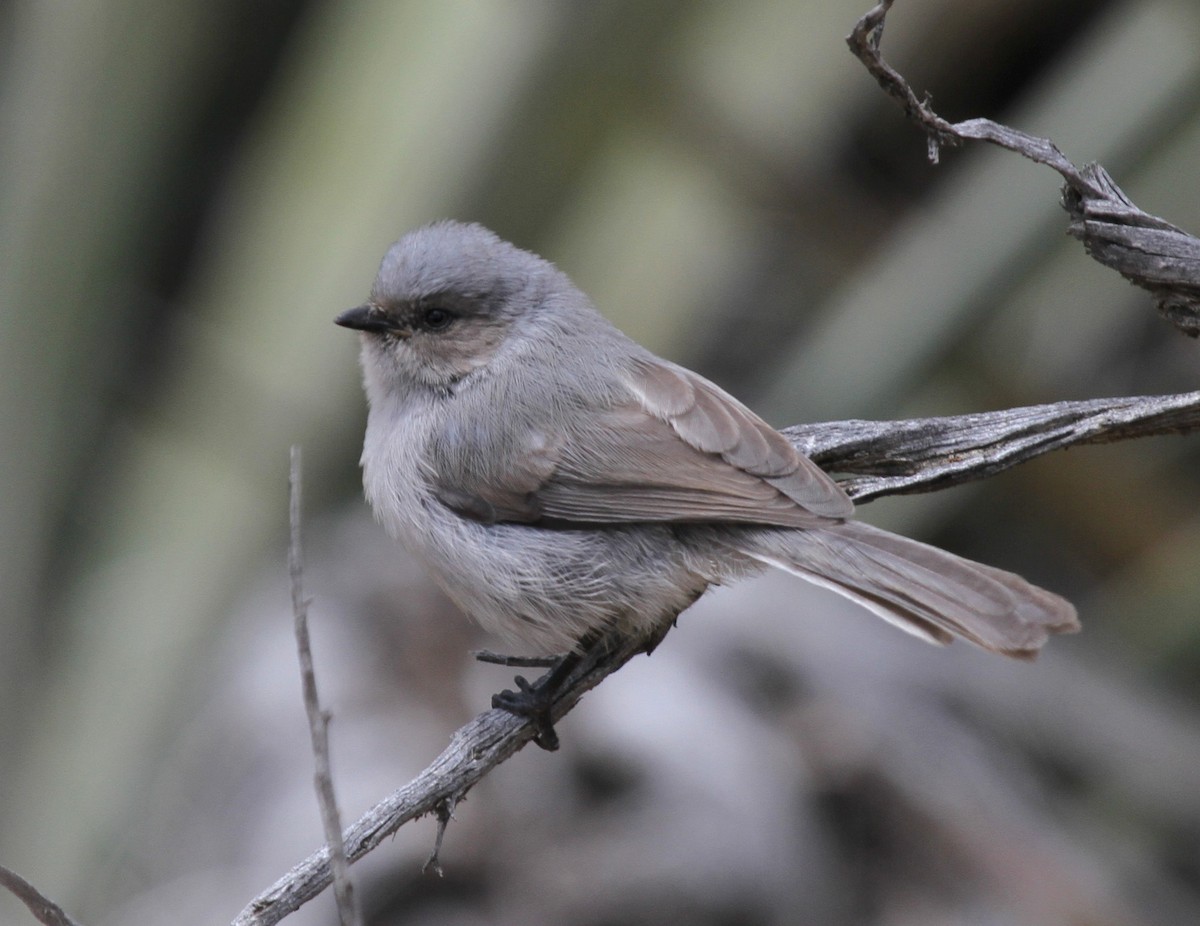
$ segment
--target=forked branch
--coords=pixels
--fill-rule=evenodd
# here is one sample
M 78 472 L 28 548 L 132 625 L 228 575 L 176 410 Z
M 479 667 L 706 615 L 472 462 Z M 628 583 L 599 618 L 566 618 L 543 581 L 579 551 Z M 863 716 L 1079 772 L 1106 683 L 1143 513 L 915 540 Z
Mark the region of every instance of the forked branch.
M 885 20 L 894 0 L 884 0 L 861 18 L 847 39 L 847 44 L 887 94 L 901 103 L 907 116 L 926 132 L 930 159 L 936 164 L 941 148 L 979 139 L 1002 147 L 1056 170 L 1065 181 L 1061 202 L 1070 216 L 1069 233 L 1082 241 L 1089 255 L 1152 294 L 1158 311 L 1180 331 L 1192 337 L 1200 336 L 1200 240 L 1166 221 L 1141 210 L 1120 189 L 1100 164 L 1090 164 L 1078 169 L 1050 139 L 1034 136 L 986 118 L 978 118 L 952 123 L 937 114 L 926 99 L 919 98 L 907 81 L 883 59 L 880 49 Z

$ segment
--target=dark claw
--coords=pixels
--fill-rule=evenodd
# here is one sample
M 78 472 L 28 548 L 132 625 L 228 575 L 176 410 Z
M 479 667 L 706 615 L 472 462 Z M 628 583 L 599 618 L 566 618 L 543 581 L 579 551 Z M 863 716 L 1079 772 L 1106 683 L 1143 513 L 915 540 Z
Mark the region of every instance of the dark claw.
M 492 696 L 492 708 L 501 709 L 517 716 L 526 718 L 534 724 L 537 730 L 533 741 L 540 747 L 548 751 L 556 751 L 559 747 L 559 739 L 553 727 L 551 712 L 555 692 L 538 684 L 531 684 L 523 676 L 517 676 L 514 681 L 519 691 L 505 690 Z

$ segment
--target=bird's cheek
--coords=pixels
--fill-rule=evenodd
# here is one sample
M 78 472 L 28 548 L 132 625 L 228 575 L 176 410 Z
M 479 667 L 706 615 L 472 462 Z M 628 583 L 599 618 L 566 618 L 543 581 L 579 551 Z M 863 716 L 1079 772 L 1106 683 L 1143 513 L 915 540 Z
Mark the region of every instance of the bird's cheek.
M 502 340 L 502 333 L 496 329 L 486 328 L 476 328 L 457 337 L 446 338 L 443 342 L 443 353 L 448 365 L 457 377 L 464 376 L 489 364 L 495 355 Z

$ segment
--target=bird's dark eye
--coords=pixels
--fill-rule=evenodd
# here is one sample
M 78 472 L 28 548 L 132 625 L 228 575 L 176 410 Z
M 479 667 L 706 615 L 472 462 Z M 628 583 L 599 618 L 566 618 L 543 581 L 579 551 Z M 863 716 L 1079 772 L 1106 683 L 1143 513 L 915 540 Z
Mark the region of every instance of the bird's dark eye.
M 427 329 L 433 331 L 438 331 L 446 329 L 454 321 L 454 315 L 449 311 L 443 308 L 437 307 L 431 307 L 424 310 L 422 314 L 422 325 Z

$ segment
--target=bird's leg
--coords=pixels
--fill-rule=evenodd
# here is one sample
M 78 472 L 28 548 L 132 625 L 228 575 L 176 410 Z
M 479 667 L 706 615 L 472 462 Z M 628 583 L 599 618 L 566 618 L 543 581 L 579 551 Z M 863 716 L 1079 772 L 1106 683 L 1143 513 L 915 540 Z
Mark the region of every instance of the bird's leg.
M 553 659 L 546 673 L 532 683 L 520 675 L 514 679 L 517 690 L 507 689 L 492 696 L 492 707 L 529 719 L 535 723 L 538 731 L 533 741 L 544 750 L 555 751 L 560 743 L 553 727 L 551 712 L 554 703 L 566 688 L 578 669 L 590 666 L 609 649 L 602 633 L 594 632 L 585 635 L 573 651 Z M 541 664 L 528 660 L 529 664 Z

